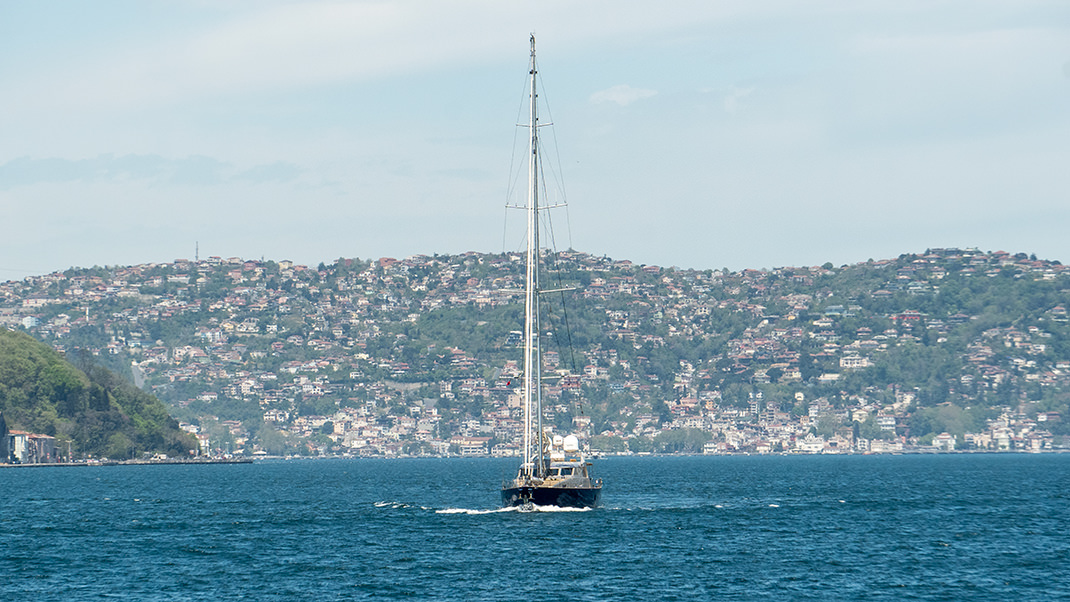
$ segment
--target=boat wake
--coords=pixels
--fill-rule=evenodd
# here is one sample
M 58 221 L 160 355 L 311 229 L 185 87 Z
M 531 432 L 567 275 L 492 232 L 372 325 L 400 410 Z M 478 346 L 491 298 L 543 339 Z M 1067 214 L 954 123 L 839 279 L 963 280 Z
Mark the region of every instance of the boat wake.
M 587 512 L 592 510 L 592 507 L 568 507 L 532 505 L 517 506 L 516 511 L 523 512 L 558 513 Z
M 592 509 L 588 507 L 582 508 L 550 506 L 541 506 L 531 504 L 519 506 L 506 507 L 491 509 L 478 509 L 448 508 L 434 511 L 438 514 L 454 514 L 477 515 L 505 513 L 513 512 L 520 513 L 550 513 L 573 512 L 586 512 Z
M 418 508 L 422 510 L 431 510 L 431 508 L 401 502 L 385 501 L 379 501 L 372 504 L 377 508 L 386 508 L 396 510 L 401 509 Z
M 512 512 L 517 510 L 517 508 L 476 509 L 454 508 L 446 508 L 434 511 L 437 514 L 454 514 L 477 515 L 493 514 L 507 512 Z
M 481 515 L 505 513 L 535 513 L 584 512 L 592 508 L 579 508 L 548 506 L 540 506 L 532 504 L 519 506 L 487 509 L 475 509 L 450 507 L 437 509 L 430 507 L 394 501 L 377 501 L 372 504 L 376 508 L 394 510 L 416 509 L 424 511 L 432 511 L 437 514 L 449 515 L 453 514 L 472 515 Z

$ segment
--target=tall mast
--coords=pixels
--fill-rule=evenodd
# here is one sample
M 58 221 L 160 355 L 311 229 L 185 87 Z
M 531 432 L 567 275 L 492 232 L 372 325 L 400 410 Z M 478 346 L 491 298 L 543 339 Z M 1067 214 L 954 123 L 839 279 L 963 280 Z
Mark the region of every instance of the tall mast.
M 538 193 L 538 130 L 535 46 L 535 39 L 533 34 L 530 39 L 531 47 L 530 80 L 530 112 L 528 125 L 530 144 L 527 210 L 527 230 L 525 306 L 524 400 L 525 406 L 524 461 L 530 470 L 537 457 L 536 474 L 543 477 L 543 459 L 541 401 L 541 358 L 539 336 L 540 330 L 538 306 L 539 268 Z

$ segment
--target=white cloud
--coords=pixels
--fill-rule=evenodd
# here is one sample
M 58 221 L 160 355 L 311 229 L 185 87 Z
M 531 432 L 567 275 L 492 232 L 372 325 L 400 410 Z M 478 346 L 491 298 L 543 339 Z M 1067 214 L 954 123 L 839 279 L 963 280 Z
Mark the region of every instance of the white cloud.
M 153 155 L 131 155 L 122 156 L 104 155 L 86 159 L 75 160 L 60 158 L 35 159 L 23 156 L 0 164 L 0 191 L 21 187 L 43 184 L 143 181 L 154 184 L 166 183 L 183 186 L 196 185 L 217 185 L 237 181 L 252 183 L 273 182 L 277 183 L 292 182 L 302 174 L 303 169 L 295 164 L 279 161 L 268 164 L 260 164 L 241 170 L 225 161 L 205 156 L 192 156 L 176 159 Z
M 961 32 L 868 34 L 854 36 L 845 44 L 851 60 L 844 75 L 846 81 L 837 110 L 839 134 L 854 139 L 863 136 L 911 138 L 916 142 L 927 142 L 935 136 L 976 136 L 1000 130 L 1046 123 L 1065 115 L 1064 104 L 1058 99 L 1063 87 L 1054 70 L 1054 58 L 1070 39 L 1066 31 L 1039 27 L 1020 27 Z
M 658 6 L 602 0 L 541 0 L 537 15 L 522 4 L 490 0 L 237 0 L 152 3 L 148 11 L 114 0 L 99 0 L 76 27 L 63 28 L 48 7 L 13 14 L 12 35 L 0 39 L 0 203 L 25 225 L 17 241 L 0 241 L 0 266 L 21 267 L 19 257 L 53 252 L 55 267 L 136 260 L 216 236 L 230 247 L 213 254 L 287 256 L 317 264 L 323 258 L 496 248 L 498 215 L 486 205 L 501 192 L 493 174 L 507 171 L 506 143 L 527 69 L 527 34 L 535 30 L 561 133 L 574 211 L 592 210 L 593 238 L 577 237 L 579 248 L 666 265 L 747 267 L 882 256 L 868 236 L 829 238 L 821 248 L 804 239 L 834 213 L 864 221 L 909 201 L 931 218 L 932 246 L 945 246 L 939 230 L 977 235 L 969 244 L 1004 248 L 1031 237 L 1065 262 L 1070 246 L 1054 231 L 1042 242 L 1035 227 L 993 229 L 989 238 L 957 218 L 964 207 L 999 226 L 1012 200 L 1020 215 L 1034 218 L 1065 200 L 1070 122 L 1065 110 L 1070 28 L 1051 16 L 1065 11 L 1064 0 L 975 0 L 965 5 L 924 0 L 682 1 Z M 648 222 L 633 218 L 664 202 L 667 237 L 652 236 Z M 769 245 L 749 245 L 748 228 L 732 228 L 758 215 L 766 219 Z M 228 225 L 249 215 L 262 219 L 240 241 Z M 613 114 L 616 106 L 648 109 L 623 128 Z M 623 205 L 635 210 L 618 211 L 620 222 L 605 228 L 601 209 Z M 180 219 L 175 235 L 143 235 L 153 223 L 170 227 Z M 911 250 L 897 233 L 883 245 L 895 253 Z M 689 236 L 670 217 L 688 211 Z M 723 225 L 723 239 L 711 245 L 707 229 Z M 116 245 L 114 254 L 93 254 L 105 242 Z M 915 232 L 918 227 L 896 223 L 889 232 Z
M 654 90 L 636 88 L 624 84 L 614 86 L 610 88 L 596 92 L 590 96 L 590 103 L 597 104 L 612 102 L 624 106 L 631 104 L 637 101 L 655 96 L 658 92 Z
M 751 94 L 756 89 L 752 87 L 744 88 L 738 88 L 733 85 L 729 93 L 729 94 L 724 97 L 724 110 L 729 113 L 734 113 L 741 108 L 741 100 Z
M 223 95 L 297 89 L 433 69 L 450 63 L 493 60 L 508 51 L 523 58 L 524 36 L 533 29 L 558 53 L 624 32 L 653 32 L 696 20 L 715 19 L 722 12 L 686 3 L 652 17 L 641 8 L 625 10 L 606 0 L 579 5 L 569 0 L 546 0 L 537 19 L 512 4 L 485 0 L 462 0 L 446 3 L 435 0 L 400 0 L 396 1 L 256 3 L 200 28 L 161 28 L 150 42 L 145 35 L 125 43 L 120 36 L 114 45 L 90 49 L 69 61 L 40 63 L 36 75 L 6 82 L 8 91 L 0 101 L 0 110 L 26 110 L 39 106 L 43 97 L 51 109 L 129 108 L 188 102 Z

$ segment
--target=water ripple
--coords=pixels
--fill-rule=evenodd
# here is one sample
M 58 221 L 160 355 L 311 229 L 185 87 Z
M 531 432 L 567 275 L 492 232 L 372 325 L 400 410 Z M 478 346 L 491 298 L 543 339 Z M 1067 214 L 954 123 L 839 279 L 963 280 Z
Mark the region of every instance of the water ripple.
M 0 471 L 0 598 L 50 601 L 118 597 L 141 600 L 393 600 L 397 599 L 482 600 L 546 599 L 549 591 L 572 600 L 826 600 L 1056 599 L 1070 597 L 1070 513 L 1065 492 L 1070 479 L 1070 456 L 739 458 L 612 458 L 599 462 L 599 475 L 607 480 L 602 507 L 579 512 L 536 507 L 532 512 L 496 507 L 497 485 L 513 463 L 495 460 L 281 462 L 246 465 L 183 467 L 154 466 Z

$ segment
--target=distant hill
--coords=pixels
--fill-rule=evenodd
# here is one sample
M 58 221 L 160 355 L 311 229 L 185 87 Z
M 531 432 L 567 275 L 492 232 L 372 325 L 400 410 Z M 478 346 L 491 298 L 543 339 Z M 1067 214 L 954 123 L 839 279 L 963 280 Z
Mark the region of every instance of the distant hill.
M 1043 449 L 1070 445 L 1070 267 L 1023 253 L 961 249 L 933 249 L 854 264 L 742 270 L 659 267 L 574 251 L 548 254 L 547 286 L 562 292 L 540 297 L 548 306 L 543 346 L 549 371 L 543 417 L 558 430 L 581 428 L 611 449 L 695 451 L 707 439 L 726 450 L 799 449 L 808 434 L 865 452 L 864 441 L 927 445 L 946 432 L 960 448 Z M 465 437 L 494 436 L 487 449 L 515 442 L 524 260 L 520 253 L 471 253 L 400 258 L 341 259 L 314 267 L 271 261 L 213 257 L 167 263 L 73 269 L 0 284 L 0 324 L 22 329 L 72 356 L 77 349 L 150 391 L 221 452 L 401 454 L 442 453 Z M 697 431 L 705 434 L 677 442 L 672 438 Z
M 26 334 L 0 329 L 0 410 L 9 430 L 21 430 L 56 437 L 59 452 L 65 456 L 69 442 L 74 459 L 87 455 L 117 459 L 131 458 L 142 452 L 162 452 L 172 456 L 186 456 L 195 446 L 195 440 L 180 430 L 161 402 L 102 367 L 87 364 L 83 369 L 76 368 L 53 349 Z

